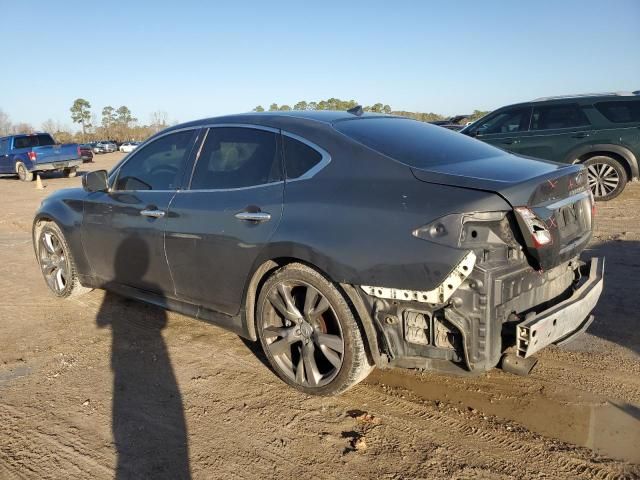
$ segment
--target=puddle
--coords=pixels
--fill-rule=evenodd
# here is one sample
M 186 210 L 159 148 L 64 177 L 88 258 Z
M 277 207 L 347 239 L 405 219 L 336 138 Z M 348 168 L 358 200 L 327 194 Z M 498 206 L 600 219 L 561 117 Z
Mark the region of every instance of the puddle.
M 0 371 L 0 386 L 11 381 L 11 380 L 22 377 L 27 375 L 31 372 L 31 368 L 25 365 L 20 365 L 6 371 Z
M 417 376 L 390 370 L 384 371 L 375 370 L 366 382 L 405 389 L 426 400 L 462 404 L 492 416 L 516 422 L 531 431 L 569 443 L 589 448 L 611 458 L 640 464 L 640 407 L 626 403 L 609 401 L 584 392 L 574 392 L 566 390 L 549 391 L 548 387 L 532 392 L 518 384 L 517 380 L 509 381 L 504 373 L 502 378 L 463 380 L 435 375 Z

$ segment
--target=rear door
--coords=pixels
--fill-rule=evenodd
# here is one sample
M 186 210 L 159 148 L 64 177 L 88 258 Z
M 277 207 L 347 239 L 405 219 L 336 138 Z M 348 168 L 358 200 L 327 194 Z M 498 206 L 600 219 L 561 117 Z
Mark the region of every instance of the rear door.
M 169 133 L 153 140 L 125 161 L 120 167 L 109 192 L 94 192 L 85 199 L 82 241 L 94 274 L 103 282 L 112 282 L 154 293 L 173 295 L 174 290 L 164 251 L 164 230 L 168 215 L 169 205 L 181 184 L 198 129 L 188 129 Z
M 262 127 L 217 126 L 209 128 L 198 151 L 189 188 L 177 193 L 171 204 L 166 225 L 165 243 L 166 253 L 178 297 L 191 303 L 231 315 L 238 314 L 246 281 L 258 256 L 277 228 L 282 212 L 284 187 L 279 131 Z
M 592 141 L 592 129 L 589 119 L 581 107 L 576 103 L 563 103 L 561 104 L 544 104 L 533 107 L 531 123 L 529 131 L 520 138 L 519 154 L 561 162 L 566 160 L 570 152 L 581 145 Z
M 486 117 L 480 124 L 471 131 L 478 139 L 503 149 L 516 153 L 521 153 L 521 140 L 526 135 L 529 128 L 532 108 L 529 106 L 515 106 L 506 108 Z

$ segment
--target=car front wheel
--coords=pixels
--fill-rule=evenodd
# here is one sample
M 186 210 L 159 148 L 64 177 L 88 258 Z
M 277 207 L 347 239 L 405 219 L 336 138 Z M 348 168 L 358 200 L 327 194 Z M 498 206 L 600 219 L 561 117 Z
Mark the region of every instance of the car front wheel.
M 596 200 L 601 201 L 606 201 L 611 200 L 619 195 L 623 190 L 627 182 L 627 175 L 623 166 L 616 160 L 607 156 L 594 156 L 583 163 L 587 169 L 587 177 L 589 186 Z
M 321 395 L 333 395 L 341 393 L 364 379 L 372 369 L 365 349 L 362 331 L 344 297 L 330 281 L 316 271 L 302 264 L 290 264 L 277 270 L 265 283 L 260 292 L 257 305 L 256 317 L 258 336 L 267 357 L 276 373 L 288 384 L 308 394 Z
M 52 222 L 39 222 L 36 226 L 34 232 L 34 240 L 36 244 L 37 258 L 44 278 L 50 290 L 58 297 L 67 297 L 78 296 L 92 290 L 81 285 L 78 278 L 74 261 L 68 245 L 64 236 L 58 225 Z

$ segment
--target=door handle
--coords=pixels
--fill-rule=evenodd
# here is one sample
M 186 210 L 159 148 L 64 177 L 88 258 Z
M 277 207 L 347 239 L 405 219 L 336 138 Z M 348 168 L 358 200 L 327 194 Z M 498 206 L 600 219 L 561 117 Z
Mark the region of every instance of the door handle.
M 261 222 L 265 222 L 271 220 L 271 215 L 268 213 L 259 211 L 257 212 L 252 212 L 244 211 L 235 214 L 235 218 L 246 221 Z
M 518 142 L 518 140 L 516 139 L 503 139 L 501 143 L 509 145 L 513 144 L 517 144 Z
M 165 212 L 160 210 L 149 209 L 145 209 L 140 211 L 140 214 L 144 216 L 155 218 L 161 218 L 165 216 Z
M 590 136 L 590 134 L 586 132 L 581 132 L 583 133 L 576 133 L 578 134 L 571 136 L 574 138 L 578 139 L 585 138 Z

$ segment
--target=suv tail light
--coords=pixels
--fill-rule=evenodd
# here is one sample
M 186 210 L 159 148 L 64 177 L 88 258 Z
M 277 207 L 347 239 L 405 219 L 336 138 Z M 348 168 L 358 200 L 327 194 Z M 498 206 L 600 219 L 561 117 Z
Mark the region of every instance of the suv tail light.
M 36 161 L 37 155 L 37 153 L 32 151 L 31 151 L 27 153 L 29 160 L 34 161 Z
M 77 154 L 78 156 L 82 156 L 82 151 L 80 146 L 78 144 L 77 150 Z
M 535 247 L 538 248 L 552 243 L 552 238 L 551 233 L 547 228 L 544 222 L 539 218 L 536 215 L 529 207 L 517 207 L 513 210 L 517 212 L 530 233 Z

